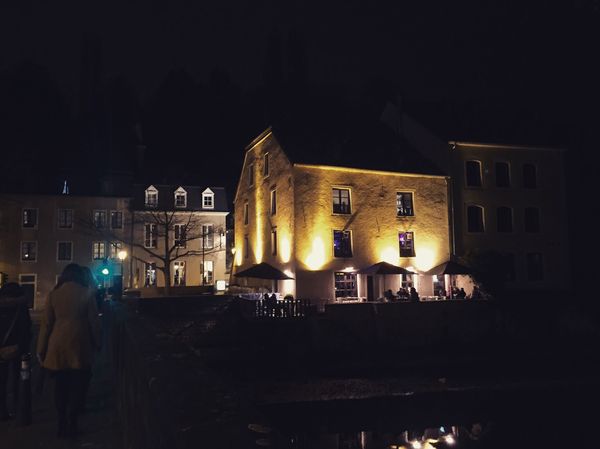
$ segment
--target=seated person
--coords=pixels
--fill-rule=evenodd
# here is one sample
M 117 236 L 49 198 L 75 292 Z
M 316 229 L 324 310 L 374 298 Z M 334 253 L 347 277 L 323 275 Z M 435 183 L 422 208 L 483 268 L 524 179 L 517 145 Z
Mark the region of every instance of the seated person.
M 457 294 L 457 298 L 460 299 L 465 299 L 466 297 L 466 293 L 464 289 L 464 288 L 461 287 Z
M 408 292 L 402 287 L 398 290 L 397 295 L 400 300 L 405 300 L 409 298 Z
M 393 294 L 391 289 L 389 289 L 384 292 L 384 297 L 387 302 L 388 300 L 388 302 L 393 300 Z
M 419 300 L 419 296 L 418 293 L 414 287 L 411 287 L 410 290 L 410 300 L 416 302 L 420 301 Z

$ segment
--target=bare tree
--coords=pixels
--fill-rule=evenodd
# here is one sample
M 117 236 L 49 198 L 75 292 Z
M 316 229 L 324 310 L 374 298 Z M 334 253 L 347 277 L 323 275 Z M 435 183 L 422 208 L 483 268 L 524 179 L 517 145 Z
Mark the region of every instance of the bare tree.
M 85 232 L 90 233 L 110 242 L 118 242 L 139 250 L 149 257 L 145 258 L 132 254 L 133 258 L 145 263 L 150 259 L 160 262 L 155 267 L 163 273 L 165 281 L 165 288 L 164 293 L 167 297 L 170 293 L 171 282 L 171 267 L 173 262 L 191 256 L 202 256 L 202 262 L 204 267 L 204 257 L 210 254 L 225 250 L 225 246 L 215 244 L 217 239 L 225 230 L 215 229 L 214 225 L 205 222 L 200 214 L 194 211 L 163 211 L 130 211 L 128 220 L 124 220 L 122 234 L 116 232 L 105 223 L 101 223 L 93 217 L 82 221 L 80 228 Z M 191 248 L 194 241 L 200 241 L 199 248 Z M 203 286 L 205 283 L 204 268 L 203 269 Z M 141 239 L 139 240 L 141 230 Z

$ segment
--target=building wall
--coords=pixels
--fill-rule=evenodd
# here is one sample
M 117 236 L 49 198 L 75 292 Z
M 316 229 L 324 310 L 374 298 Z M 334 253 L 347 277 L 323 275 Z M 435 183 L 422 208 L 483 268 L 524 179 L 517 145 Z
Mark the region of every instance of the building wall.
M 261 262 L 266 262 L 295 278 L 295 262 L 293 256 L 294 234 L 295 227 L 294 216 L 294 182 L 291 164 L 273 134 L 267 133 L 259 138 L 247 150 L 234 204 L 235 210 L 235 259 L 236 273 Z M 295 281 L 280 281 L 275 285 L 267 280 L 234 277 L 232 282 L 244 285 L 271 288 L 275 287 L 278 291 L 295 295 Z M 270 205 L 272 190 L 276 190 L 276 214 L 271 214 Z M 264 154 L 269 153 L 269 176 L 264 175 Z M 271 234 L 275 229 L 277 240 L 277 252 L 273 254 Z M 252 163 L 254 168 L 254 183 L 250 187 L 248 168 Z M 248 203 L 248 224 L 244 223 L 244 205 Z M 245 248 L 246 237 L 248 242 L 248 249 Z
M 124 214 L 124 222 L 129 199 L 114 197 L 87 197 L 67 195 L 0 195 L 0 270 L 8 275 L 8 281 L 19 282 L 19 275 L 35 275 L 34 309 L 43 309 L 48 294 L 55 285 L 57 277 L 68 263 L 74 262 L 89 267 L 98 279 L 103 279 L 100 271 L 104 266 L 104 260 L 93 260 L 92 244 L 96 241 L 104 241 L 108 257 L 110 254 L 109 239 L 100 237 L 90 229 L 93 210 L 105 210 L 110 220 L 110 210 L 121 210 Z M 35 261 L 21 261 L 21 245 L 22 241 L 37 241 L 37 257 Z M 38 226 L 32 229 L 22 227 L 22 213 L 25 208 L 38 209 Z M 73 209 L 73 229 L 58 229 L 58 209 Z M 57 261 L 57 245 L 59 241 L 72 241 L 72 261 Z M 108 258 L 107 263 L 111 275 L 120 275 L 120 264 L 118 260 Z M 122 236 L 126 229 L 110 231 Z
M 457 143 L 451 151 L 453 160 L 454 222 L 457 255 L 463 255 L 470 249 L 489 249 L 514 255 L 516 279 L 508 285 L 515 288 L 536 289 L 565 288 L 570 281 L 565 179 L 563 169 L 563 152 L 559 150 Z M 543 279 L 539 281 L 528 281 L 526 266 L 526 253 L 542 252 L 544 270 Z M 470 204 L 483 206 L 485 231 L 481 233 L 469 233 L 467 227 L 467 208 Z M 468 159 L 481 161 L 482 173 L 482 187 L 466 187 L 465 163 Z M 513 232 L 497 232 L 497 207 L 510 206 L 513 211 Z M 540 233 L 526 233 L 524 229 L 524 212 L 526 207 L 535 207 L 540 209 Z M 496 187 L 495 162 L 508 162 L 510 167 L 510 187 Z M 534 163 L 537 173 L 537 189 L 523 188 L 522 169 L 524 163 Z
M 334 298 L 334 271 L 353 271 L 384 261 L 407 268 L 424 271 L 449 259 L 448 189 L 445 177 L 382 172 L 342 168 L 295 165 L 294 169 L 296 238 L 294 248 L 298 278 L 308 280 L 297 284 L 298 297 Z M 353 258 L 335 258 L 333 251 L 333 230 L 350 230 L 352 234 L 352 244 Z M 350 188 L 352 215 L 333 214 L 332 187 Z M 396 217 L 396 192 L 413 192 L 415 214 L 411 217 Z M 399 257 L 398 233 L 407 231 L 414 231 L 415 247 L 415 257 Z M 359 296 L 366 296 L 366 276 L 359 276 Z M 428 281 L 422 280 L 423 295 L 428 293 Z M 389 288 L 394 280 L 379 281 Z M 312 277 L 317 277 L 319 282 L 309 282 Z

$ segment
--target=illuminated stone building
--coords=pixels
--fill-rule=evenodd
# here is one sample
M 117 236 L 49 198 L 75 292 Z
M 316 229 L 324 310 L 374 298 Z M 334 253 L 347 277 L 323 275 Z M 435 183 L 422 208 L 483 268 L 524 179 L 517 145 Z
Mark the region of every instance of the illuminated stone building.
M 326 301 L 345 298 L 381 297 L 385 288 L 397 291 L 402 282 L 415 285 L 421 295 L 433 295 L 434 276 L 369 276 L 357 273 L 360 269 L 384 261 L 421 273 L 450 259 L 450 240 L 448 197 L 448 179 L 436 172 L 416 153 L 411 153 L 391 130 L 381 123 L 371 128 L 362 130 L 362 137 L 344 141 L 344 146 L 328 145 L 312 151 L 273 128 L 267 129 L 247 147 L 242 171 L 235 198 L 235 273 L 261 262 L 267 262 L 294 279 L 278 281 L 277 290 L 301 298 Z M 240 284 L 270 287 L 269 281 L 239 279 Z M 357 161 L 358 150 L 368 157 Z

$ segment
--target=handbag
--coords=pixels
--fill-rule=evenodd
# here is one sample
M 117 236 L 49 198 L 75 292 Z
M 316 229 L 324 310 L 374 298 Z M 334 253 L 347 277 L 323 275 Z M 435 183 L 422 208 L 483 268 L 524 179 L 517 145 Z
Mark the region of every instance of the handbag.
M 18 311 L 17 309 L 14 316 L 10 326 L 5 335 L 3 339 L 2 344 L 0 347 L 0 362 L 13 360 L 17 357 L 19 352 L 19 348 L 18 344 L 6 345 L 6 342 L 13 330 L 17 320 Z

